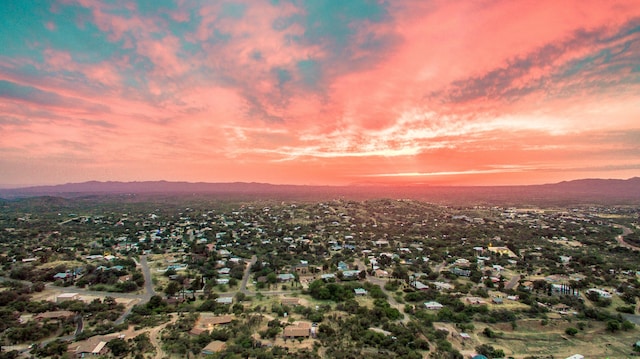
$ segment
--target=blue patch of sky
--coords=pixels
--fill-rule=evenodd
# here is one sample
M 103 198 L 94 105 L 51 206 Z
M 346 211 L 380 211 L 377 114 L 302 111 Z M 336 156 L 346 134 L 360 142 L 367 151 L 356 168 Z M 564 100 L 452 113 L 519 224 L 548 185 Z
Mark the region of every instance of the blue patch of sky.
M 264 59 L 261 51 L 255 49 L 249 54 L 250 58 L 256 61 L 261 61 Z
M 26 86 L 3 80 L 0 80 L 0 98 L 4 98 L 21 100 L 43 105 L 56 105 L 62 102 L 63 98 L 57 94 L 40 90 L 30 86 Z
M 142 1 L 137 1 L 136 6 L 138 13 L 143 16 L 150 16 L 159 14 L 164 9 L 171 10 L 175 10 L 179 8 L 175 0 L 156 0 L 150 1 L 144 0 Z
M 292 80 L 292 76 L 290 72 L 287 69 L 279 67 L 277 67 L 272 70 L 276 77 L 278 82 L 278 87 L 281 88 L 288 82 Z
M 44 26 L 47 19 L 45 15 L 49 11 L 45 9 L 46 4 L 42 1 L 0 1 L 0 23 L 2 23 L 2 31 L 0 31 L 0 44 L 2 44 L 2 49 L 3 55 L 27 55 L 32 52 L 29 48 L 30 42 L 40 41 L 47 30 Z
M 388 19 L 387 4 L 383 2 L 363 0 L 337 1 L 312 0 L 299 2 L 306 10 L 306 16 L 304 20 L 305 29 L 304 38 L 310 41 L 322 41 L 328 39 L 337 44 L 343 44 L 347 42 L 352 35 L 356 33 L 356 28 L 353 23 L 363 21 L 380 22 Z
M 314 86 L 320 82 L 322 74 L 321 65 L 316 61 L 312 59 L 309 59 L 300 61 L 296 64 L 297 69 L 299 73 L 303 84 L 307 86 Z
M 68 51 L 72 56 L 74 61 L 86 63 L 94 63 L 104 61 L 111 58 L 121 47 L 122 41 L 115 43 L 109 42 L 106 34 L 102 33 L 94 24 L 89 21 L 92 17 L 89 9 L 75 6 L 59 6 L 57 12 L 50 12 L 51 3 L 47 1 L 35 1 L 6 1 L 0 2 L 0 18 L 4 25 L 4 29 L 0 33 L 0 41 L 3 45 L 3 52 L 5 56 L 24 57 L 42 61 L 41 51 L 47 48 L 51 48 L 61 51 Z M 50 22 L 56 27 L 52 30 L 48 30 L 45 25 Z M 83 21 L 78 19 L 88 19 Z
M 219 17 L 221 18 L 242 19 L 246 12 L 246 5 L 244 4 L 230 2 L 222 3 L 221 10 Z

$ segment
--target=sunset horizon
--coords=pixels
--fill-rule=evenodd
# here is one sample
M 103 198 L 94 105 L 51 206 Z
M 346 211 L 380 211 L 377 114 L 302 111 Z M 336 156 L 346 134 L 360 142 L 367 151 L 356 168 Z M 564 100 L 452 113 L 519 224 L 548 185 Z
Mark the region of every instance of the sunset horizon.
M 536 185 L 583 179 L 628 179 L 640 176 L 640 9 L 636 2 L 571 1 L 452 3 L 444 1 L 216 1 L 167 0 L 152 3 L 121 1 L 68 0 L 48 2 L 17 1 L 0 4 L 0 16 L 6 28 L 0 34 L 4 49 L 0 55 L 0 189 L 94 181 L 246 182 L 295 185 L 390 185 L 473 186 Z

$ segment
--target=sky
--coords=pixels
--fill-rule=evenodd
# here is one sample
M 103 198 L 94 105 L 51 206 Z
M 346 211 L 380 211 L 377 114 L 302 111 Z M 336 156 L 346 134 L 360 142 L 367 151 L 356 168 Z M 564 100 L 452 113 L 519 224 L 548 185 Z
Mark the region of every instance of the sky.
M 278 184 L 328 185 L 369 184 L 505 185 L 550 183 L 581 178 L 628 178 L 640 175 L 640 7 L 637 1 L 544 0 L 532 1 L 331 0 L 231 1 L 165 0 L 144 1 L 116 0 L 0 1 L 0 168 L 0 186 L 10 187 L 90 181 L 115 181 L 264 182 Z

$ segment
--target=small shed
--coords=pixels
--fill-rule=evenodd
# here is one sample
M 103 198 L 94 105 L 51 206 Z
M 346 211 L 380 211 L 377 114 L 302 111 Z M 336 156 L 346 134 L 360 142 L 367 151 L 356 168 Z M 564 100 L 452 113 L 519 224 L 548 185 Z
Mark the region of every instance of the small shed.
M 363 296 L 367 295 L 367 291 L 363 288 L 355 288 L 354 291 L 355 295 L 358 296 Z

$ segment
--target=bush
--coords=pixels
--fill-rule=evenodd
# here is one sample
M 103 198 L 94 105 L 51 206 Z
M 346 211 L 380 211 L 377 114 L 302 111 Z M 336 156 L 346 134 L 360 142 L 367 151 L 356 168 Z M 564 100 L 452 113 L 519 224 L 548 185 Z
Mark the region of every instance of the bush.
M 619 306 L 621 307 L 616 307 L 616 311 L 619 312 L 623 313 L 634 314 L 635 313 L 635 309 L 634 306 Z
M 578 333 L 578 329 L 577 329 L 573 327 L 569 327 L 567 328 L 566 328 L 565 332 L 567 335 L 574 336 Z

